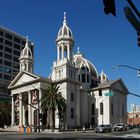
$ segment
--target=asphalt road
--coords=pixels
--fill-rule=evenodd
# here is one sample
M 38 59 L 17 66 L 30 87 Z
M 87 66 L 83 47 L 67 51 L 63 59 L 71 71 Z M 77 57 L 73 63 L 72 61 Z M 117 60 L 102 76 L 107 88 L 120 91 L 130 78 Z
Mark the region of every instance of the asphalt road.
M 6 133 L 8 134 L 0 134 L 0 140 L 113 140 L 111 139 L 120 140 L 136 140 L 140 139 L 140 138 L 135 138 L 129 137 L 131 138 L 123 138 L 118 136 L 120 135 L 118 132 L 117 137 L 110 134 L 103 134 L 87 133 L 73 133 L 69 132 L 71 133 L 40 133 L 24 134 L 20 134 L 16 133 L 10 134 Z

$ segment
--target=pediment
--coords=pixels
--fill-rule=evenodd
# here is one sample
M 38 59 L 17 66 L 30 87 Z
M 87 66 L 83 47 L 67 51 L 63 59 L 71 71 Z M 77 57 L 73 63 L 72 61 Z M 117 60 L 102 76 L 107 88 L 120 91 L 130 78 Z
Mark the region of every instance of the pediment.
M 129 92 L 123 81 L 120 79 L 118 80 L 111 86 L 115 87 L 113 88 L 119 91 L 121 91 L 128 94 Z
M 22 71 L 23 72 L 19 72 L 18 74 L 10 84 L 8 88 L 14 87 L 17 86 L 21 86 L 22 85 L 33 81 L 39 79 L 39 78 L 40 77 L 28 72 Z

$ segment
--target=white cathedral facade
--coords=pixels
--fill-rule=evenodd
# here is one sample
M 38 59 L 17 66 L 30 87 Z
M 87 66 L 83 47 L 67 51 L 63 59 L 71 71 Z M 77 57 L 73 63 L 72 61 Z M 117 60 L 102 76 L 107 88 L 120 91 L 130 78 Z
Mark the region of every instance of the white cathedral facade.
M 66 19 L 66 15 L 64 13 L 64 19 L 63 24 L 59 31 L 56 39 L 57 55 L 57 60 L 53 64 L 52 72 L 48 78 L 44 78 L 37 75 L 33 73 L 34 59 L 31 51 L 30 46 L 28 39 L 27 38 L 25 47 L 22 51 L 19 61 L 20 61 L 20 71 L 8 87 L 11 91 L 12 101 L 12 125 L 16 125 L 19 126 L 28 124 L 30 126 L 41 125 L 48 126 L 52 125 L 51 113 L 47 111 L 48 112 L 42 112 L 41 107 L 41 102 L 39 102 L 44 91 L 48 85 L 55 83 L 60 86 L 60 91 L 62 95 L 66 100 L 66 107 L 65 118 L 63 124 L 66 128 L 90 127 L 90 126 L 95 127 L 100 124 L 113 124 L 120 122 L 127 123 L 127 97 L 128 91 L 125 85 L 121 79 L 113 80 L 108 80 L 107 76 L 103 71 L 99 75 L 94 65 L 81 54 L 79 50 L 75 55 L 73 55 L 74 41 L 73 34 L 70 28 L 68 27 Z M 55 117 L 55 127 L 58 128 L 60 124 L 60 121 L 56 110 Z M 40 122 L 39 114 L 43 114 L 43 118 Z

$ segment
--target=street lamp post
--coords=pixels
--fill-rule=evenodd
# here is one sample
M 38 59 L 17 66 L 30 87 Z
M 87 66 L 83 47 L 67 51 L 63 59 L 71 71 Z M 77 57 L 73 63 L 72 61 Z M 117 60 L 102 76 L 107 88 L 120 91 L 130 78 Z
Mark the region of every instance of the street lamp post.
M 140 75 L 140 68 L 137 68 L 126 65 L 116 65 L 111 68 L 115 68 L 115 69 L 123 67 L 131 69 L 136 70 L 138 74 L 139 77 Z

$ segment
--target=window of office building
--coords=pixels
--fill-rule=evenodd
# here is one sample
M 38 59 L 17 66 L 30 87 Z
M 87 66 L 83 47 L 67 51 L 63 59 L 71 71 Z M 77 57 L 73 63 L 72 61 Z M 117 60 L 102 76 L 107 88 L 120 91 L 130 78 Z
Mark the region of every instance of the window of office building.
M 14 49 L 14 54 L 18 56 L 20 55 L 20 52 L 15 50 Z
M 8 54 L 5 54 L 5 58 L 10 59 L 11 61 L 12 57 L 12 56 Z
M 14 44 L 14 48 L 18 49 L 19 51 L 20 49 L 20 45 L 16 44 Z
M 0 50 L 3 50 L 3 45 L 0 45 Z
M 9 73 L 10 75 L 11 71 L 11 68 L 9 68 L 5 67 L 4 70 L 5 73 Z
M 2 79 L 2 73 L 0 73 L 0 79 Z
M 17 69 L 19 69 L 19 64 L 13 63 L 13 67 Z
M 1 53 L 0 51 L 0 57 L 4 56 L 3 55 L 2 51 Z
M 23 42 L 22 40 L 22 44 L 24 47 L 26 42 L 24 40 Z
M 14 37 L 14 41 L 18 43 L 20 43 L 20 39 L 16 37 Z
M 4 63 L 3 62 L 1 58 L 0 60 L 0 64 Z
M 12 49 L 11 49 L 7 47 L 5 47 L 5 51 L 9 53 L 12 53 Z
M 5 44 L 9 46 L 12 46 L 12 42 L 7 40 L 5 40 Z
M 13 70 L 13 74 L 16 74 L 20 71 L 15 70 Z
M 0 31 L 0 36 L 3 36 L 4 32 L 3 34 L 3 31 Z
M 3 39 L 1 38 L 0 37 L 0 42 L 3 43 Z
M 11 76 L 7 75 L 4 75 L 4 79 L 7 80 L 11 80 Z
M 3 72 L 3 68 L 4 70 L 3 66 L 0 66 L 0 72 Z
M 12 40 L 12 36 L 10 34 L 6 33 L 5 32 L 5 37 L 8 39 Z
M 17 62 L 19 62 L 19 59 L 16 57 L 14 57 L 13 60 Z
M 11 66 L 11 62 L 7 61 L 4 61 L 4 64 L 8 66 Z

